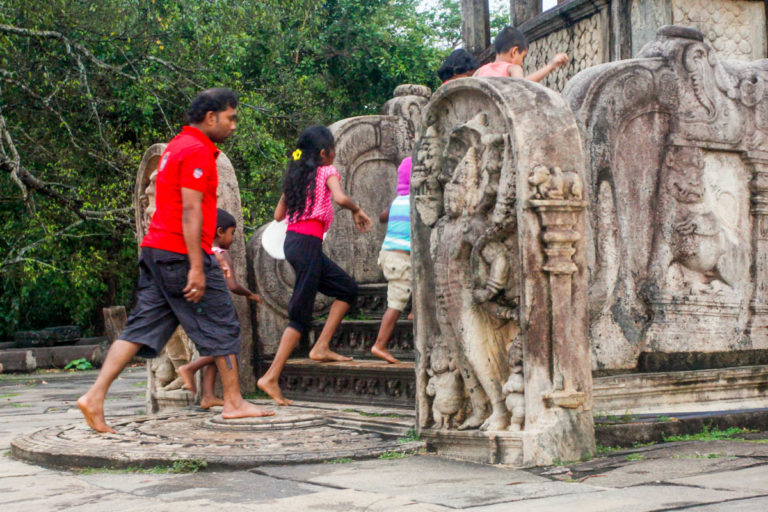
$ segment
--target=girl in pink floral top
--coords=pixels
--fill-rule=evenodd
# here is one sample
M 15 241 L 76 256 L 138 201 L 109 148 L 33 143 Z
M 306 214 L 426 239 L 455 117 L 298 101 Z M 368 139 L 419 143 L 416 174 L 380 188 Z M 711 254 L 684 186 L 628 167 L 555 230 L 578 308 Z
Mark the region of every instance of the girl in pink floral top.
M 286 219 L 288 225 L 284 247 L 285 256 L 296 272 L 294 290 L 288 306 L 289 324 L 285 330 L 270 368 L 258 381 L 258 387 L 272 397 L 279 406 L 293 403 L 283 396 L 278 384 L 279 376 L 292 351 L 311 326 L 315 297 L 318 291 L 335 298 L 322 332 L 310 352 L 310 358 L 319 361 L 345 361 L 352 360 L 330 350 L 329 346 L 332 336 L 357 295 L 357 284 L 348 274 L 322 252 L 323 235 L 330 227 L 334 217 L 332 200 L 340 206 L 351 211 L 358 230 L 363 234 L 371 229 L 371 220 L 356 203 L 343 192 L 338 171 L 332 165 L 335 156 L 333 135 L 325 126 L 310 126 L 302 132 L 283 180 L 283 192 L 274 214 L 275 221 Z

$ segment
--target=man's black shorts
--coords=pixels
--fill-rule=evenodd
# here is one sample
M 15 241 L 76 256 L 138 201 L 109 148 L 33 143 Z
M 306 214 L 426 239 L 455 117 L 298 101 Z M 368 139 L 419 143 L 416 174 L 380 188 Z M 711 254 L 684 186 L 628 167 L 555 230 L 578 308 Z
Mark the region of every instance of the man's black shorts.
M 119 339 L 143 345 L 137 354 L 143 357 L 154 357 L 158 355 L 179 324 L 197 347 L 201 356 L 215 356 L 240 353 L 240 330 L 239 321 L 222 271 L 214 255 L 204 254 L 204 270 L 206 281 L 206 288 L 202 299 L 196 304 L 186 300 L 182 292 L 186 285 L 190 265 L 187 255 L 153 248 L 142 247 L 139 261 L 140 273 L 138 281 L 137 304 L 128 319 L 127 324 Z

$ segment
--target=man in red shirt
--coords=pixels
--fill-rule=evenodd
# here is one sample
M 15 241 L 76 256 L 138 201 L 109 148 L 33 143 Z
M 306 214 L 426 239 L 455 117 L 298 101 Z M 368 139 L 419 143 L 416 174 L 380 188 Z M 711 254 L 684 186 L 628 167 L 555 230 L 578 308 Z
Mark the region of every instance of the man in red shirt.
M 110 385 L 134 356 L 156 357 L 180 323 L 202 356 L 213 356 L 221 378 L 224 395 L 223 418 L 228 419 L 274 415 L 273 411 L 263 410 L 243 399 L 239 387 L 236 355 L 240 349 L 240 329 L 233 303 L 221 269 L 211 250 L 216 228 L 218 179 L 216 161 L 219 152 L 214 143 L 226 140 L 235 130 L 237 98 L 229 89 L 217 88 L 203 91 L 192 101 L 188 114 L 190 123 L 168 145 L 161 158 L 156 179 L 156 209 L 141 245 L 137 302 L 120 337 L 112 344 L 97 379 L 88 392 L 78 399 L 77 404 L 90 427 L 99 432 L 115 432 L 105 422 L 103 405 Z

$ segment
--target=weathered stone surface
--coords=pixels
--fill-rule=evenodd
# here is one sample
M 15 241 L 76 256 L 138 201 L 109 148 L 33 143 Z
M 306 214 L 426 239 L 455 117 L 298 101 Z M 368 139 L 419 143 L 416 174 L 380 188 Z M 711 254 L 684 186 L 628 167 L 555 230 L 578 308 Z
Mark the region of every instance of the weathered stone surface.
M 17 331 L 14 335 L 14 341 L 17 348 L 29 348 L 71 344 L 78 340 L 81 336 L 81 329 L 77 326 L 57 326 L 35 331 Z
M 387 101 L 382 107 L 381 114 L 400 117 L 406 120 L 408 127 L 408 137 L 411 141 L 420 130 L 421 126 L 421 112 L 423 108 L 427 103 L 432 93 L 430 88 L 422 85 L 408 84 L 404 84 L 395 88 L 393 98 Z
M 116 340 L 125 327 L 127 320 L 127 315 L 125 306 L 113 306 L 101 309 L 105 328 L 105 334 L 110 344 Z
M 173 409 L 183 407 L 200 399 L 181 389 L 182 383 L 175 369 L 198 356 L 196 349 L 180 326 L 172 336 L 163 352 L 155 359 L 147 362 L 148 377 L 147 410 L 157 412 L 167 407 Z M 222 151 L 217 158 L 218 182 L 218 207 L 227 211 L 235 217 L 237 224 L 233 243 L 229 250 L 236 278 L 243 283 L 247 281 L 247 274 L 242 212 L 239 189 L 234 169 L 228 157 Z M 155 144 L 145 152 L 138 170 L 134 194 L 137 236 L 139 245 L 146 234 L 155 208 L 155 180 L 160 159 L 167 144 Z M 240 386 L 243 391 L 254 391 L 255 385 L 253 339 L 250 306 L 244 297 L 232 296 L 240 323 L 242 344 L 239 357 L 240 369 Z
M 408 453 L 421 449 L 423 442 L 398 442 L 397 437 L 334 426 L 334 415 L 322 410 L 303 411 L 299 408 L 280 408 L 274 417 L 234 420 L 222 420 L 220 416 L 209 413 L 178 412 L 172 415 L 141 416 L 125 418 L 111 422 L 117 433 L 104 435 L 96 433 L 83 424 L 49 428 L 18 437 L 11 442 L 13 457 L 38 463 L 71 467 L 148 467 L 171 464 L 175 461 L 189 459 L 204 460 L 212 467 L 239 468 L 278 463 L 317 462 L 339 458 L 358 458 L 375 457 L 387 452 Z
M 765 392 L 768 387 L 768 366 L 753 366 L 707 370 L 653 373 L 635 373 L 597 378 L 594 382 L 595 411 L 600 414 L 623 414 L 627 412 L 635 414 L 710 411 L 717 411 L 760 408 L 768 407 L 768 397 Z
M 657 40 L 644 48 L 639 58 L 592 68 L 572 78 L 564 92 L 578 118 L 587 151 L 587 194 L 594 206 L 589 217 L 591 282 L 590 289 L 591 333 L 595 368 L 627 368 L 635 366 L 639 352 L 707 352 L 768 347 L 768 306 L 763 304 L 768 281 L 768 248 L 762 228 L 768 211 L 764 206 L 768 168 L 768 95 L 768 67 L 762 62 L 721 61 L 699 31 L 683 27 L 660 28 Z
M 487 459 L 488 446 L 518 443 L 522 450 L 501 451 L 497 461 L 533 465 L 588 456 L 594 449 L 587 327 L 586 245 L 583 192 L 584 157 L 575 120 L 561 97 L 541 85 L 522 80 L 473 78 L 447 83 L 437 91 L 424 111 L 424 123 L 415 152 L 411 186 L 414 299 L 416 323 L 418 424 L 422 434 L 439 452 L 451 449 L 452 430 L 481 430 Z
M 34 371 L 37 367 L 37 362 L 31 349 L 10 349 L 6 350 L 0 351 L 0 362 L 3 366 L 5 372 L 27 372 Z

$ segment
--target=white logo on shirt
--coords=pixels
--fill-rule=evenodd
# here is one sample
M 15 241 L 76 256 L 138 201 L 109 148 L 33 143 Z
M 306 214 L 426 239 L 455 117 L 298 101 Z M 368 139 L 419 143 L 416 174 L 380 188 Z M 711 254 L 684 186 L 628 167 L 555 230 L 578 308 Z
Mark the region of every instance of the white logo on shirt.
M 162 158 L 160 165 L 158 169 L 159 172 L 163 171 L 166 165 L 169 158 L 170 154 L 169 152 L 166 152 Z
M 193 174 L 194 178 L 199 179 L 203 174 L 203 170 L 199 168 L 195 168 L 193 172 Z

